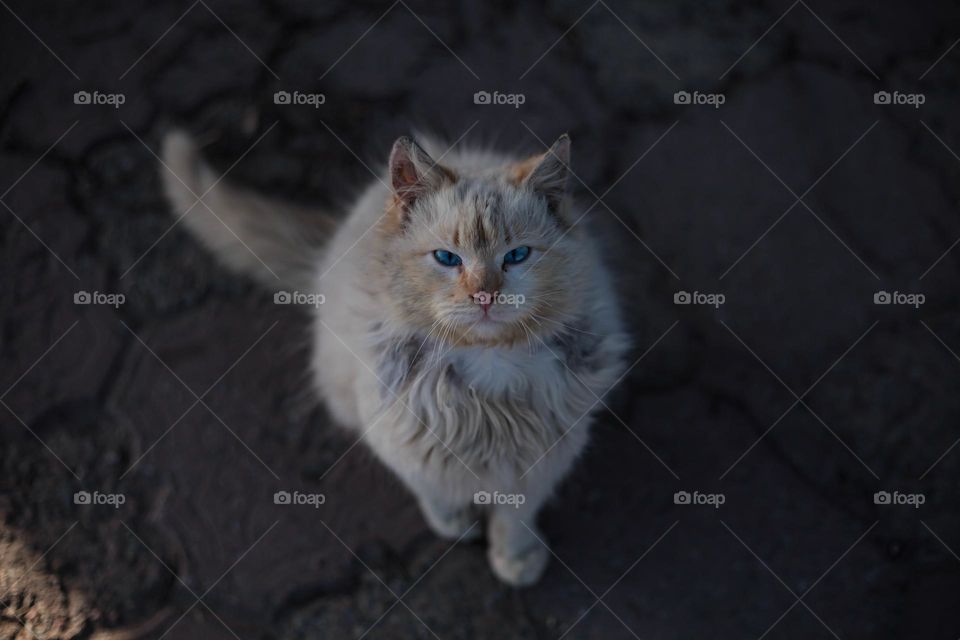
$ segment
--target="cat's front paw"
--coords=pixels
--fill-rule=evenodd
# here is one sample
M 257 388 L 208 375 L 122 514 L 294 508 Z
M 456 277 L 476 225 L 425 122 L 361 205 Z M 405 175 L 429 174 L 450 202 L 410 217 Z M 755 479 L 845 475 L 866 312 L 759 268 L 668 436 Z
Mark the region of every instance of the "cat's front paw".
M 444 539 L 465 541 L 477 539 L 482 532 L 478 516 L 471 507 L 466 507 L 459 509 L 448 510 L 422 504 L 422 511 L 427 523 L 436 534 Z
M 532 585 L 538 581 L 547 565 L 549 558 L 549 550 L 537 540 L 532 545 L 517 553 L 491 546 L 488 553 L 489 562 L 493 571 L 501 581 L 515 587 L 524 587 Z

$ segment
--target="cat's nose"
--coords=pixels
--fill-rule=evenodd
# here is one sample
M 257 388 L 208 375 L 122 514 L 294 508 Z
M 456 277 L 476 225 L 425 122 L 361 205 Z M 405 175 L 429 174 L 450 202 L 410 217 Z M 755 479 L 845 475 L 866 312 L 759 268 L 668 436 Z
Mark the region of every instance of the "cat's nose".
M 477 291 L 471 295 L 475 303 L 480 305 L 485 315 L 486 315 L 490 307 L 493 303 L 493 295 L 486 291 Z
M 502 276 L 498 269 L 488 264 L 471 264 L 468 268 L 464 269 L 460 282 L 464 290 L 470 294 L 488 292 L 495 292 L 499 290 L 502 284 Z

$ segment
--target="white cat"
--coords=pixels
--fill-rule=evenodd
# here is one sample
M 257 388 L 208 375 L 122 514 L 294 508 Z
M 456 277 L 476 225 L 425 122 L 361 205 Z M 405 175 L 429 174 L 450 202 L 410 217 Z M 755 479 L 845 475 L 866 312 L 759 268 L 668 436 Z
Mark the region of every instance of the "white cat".
M 448 150 L 426 142 L 431 154 L 405 136 L 394 143 L 384 180 L 372 182 L 333 234 L 330 216 L 272 201 L 221 182 L 200 160 L 197 146 L 184 133 L 171 133 L 163 144 L 165 188 L 178 216 L 193 206 L 183 223 L 230 267 L 253 275 L 268 286 L 324 295 L 314 321 L 312 366 L 317 388 L 336 420 L 353 430 L 417 497 L 426 521 L 441 536 L 454 539 L 480 534 L 479 519 L 486 515 L 491 568 L 506 584 L 532 585 L 544 570 L 550 553 L 535 525 L 538 511 L 586 445 L 592 412 L 621 375 L 628 346 L 610 278 L 567 193 L 570 141 L 563 135 L 547 153 L 521 161 L 487 151 Z

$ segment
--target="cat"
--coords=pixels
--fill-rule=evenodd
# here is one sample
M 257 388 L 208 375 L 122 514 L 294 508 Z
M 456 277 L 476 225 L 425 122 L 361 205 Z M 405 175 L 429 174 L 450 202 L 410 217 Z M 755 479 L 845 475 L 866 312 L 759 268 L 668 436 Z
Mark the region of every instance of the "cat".
M 316 389 L 337 421 L 355 432 L 416 497 L 426 522 L 438 535 L 455 540 L 478 537 L 485 518 L 490 568 L 501 581 L 520 588 L 538 581 L 551 554 L 536 524 L 538 511 L 584 449 L 593 412 L 622 375 L 628 346 L 610 273 L 602 265 L 600 247 L 583 226 L 569 191 L 570 138 L 564 134 L 547 152 L 522 159 L 487 150 L 447 149 L 427 138 L 400 137 L 393 145 L 384 177 L 371 182 L 339 226 L 324 212 L 292 207 L 223 182 L 201 159 L 198 144 L 182 131 L 172 131 L 163 139 L 163 182 L 168 198 L 187 229 L 232 269 L 249 274 L 275 290 L 281 286 L 323 297 L 313 319 L 311 368 Z

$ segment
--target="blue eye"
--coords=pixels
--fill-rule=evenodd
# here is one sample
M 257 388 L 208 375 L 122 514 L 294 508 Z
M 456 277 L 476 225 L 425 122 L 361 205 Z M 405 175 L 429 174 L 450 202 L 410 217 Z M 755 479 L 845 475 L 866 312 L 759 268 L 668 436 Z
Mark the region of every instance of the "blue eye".
M 504 257 L 504 264 L 517 264 L 523 262 L 529 255 L 530 251 L 530 247 L 526 246 L 520 246 L 506 253 Z
M 448 251 L 440 249 L 433 251 L 434 258 L 442 265 L 450 267 L 457 266 L 462 264 L 462 259 L 458 255 Z

